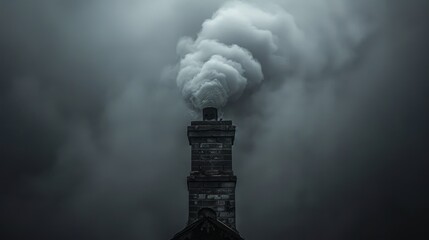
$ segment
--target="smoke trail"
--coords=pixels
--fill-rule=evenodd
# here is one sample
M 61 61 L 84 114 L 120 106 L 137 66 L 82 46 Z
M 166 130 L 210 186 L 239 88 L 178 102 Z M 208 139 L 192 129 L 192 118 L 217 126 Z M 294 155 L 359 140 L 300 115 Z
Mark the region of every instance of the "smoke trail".
M 181 39 L 176 47 L 181 58 L 177 79 L 177 83 L 187 104 L 195 111 L 209 106 L 219 108 L 224 107 L 228 101 L 235 101 L 246 92 L 250 92 L 265 80 L 276 81 L 282 81 L 289 77 L 304 78 L 314 76 L 322 71 L 332 71 L 340 68 L 352 58 L 356 47 L 362 40 L 366 34 L 358 21 L 344 21 L 330 25 L 333 21 L 313 21 L 309 25 L 304 23 L 299 27 L 294 17 L 279 6 L 262 6 L 241 2 L 230 2 L 221 7 L 213 16 L 202 24 L 202 29 L 196 39 L 186 37 Z

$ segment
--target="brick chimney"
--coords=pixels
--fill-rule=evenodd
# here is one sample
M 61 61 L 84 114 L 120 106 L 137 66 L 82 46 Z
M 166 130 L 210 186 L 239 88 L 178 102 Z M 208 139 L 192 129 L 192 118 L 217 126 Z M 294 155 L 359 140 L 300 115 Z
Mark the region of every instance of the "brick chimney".
M 235 126 L 232 125 L 232 121 L 218 121 L 217 109 L 212 107 L 203 109 L 203 121 L 192 121 L 187 131 L 189 142 L 191 146 L 191 172 L 187 179 L 189 194 L 189 212 L 188 225 L 198 220 L 200 210 L 209 209 L 213 210 L 216 215 L 216 219 L 235 230 L 235 196 L 236 176 L 234 176 L 232 168 L 232 146 L 234 142 L 235 130 Z

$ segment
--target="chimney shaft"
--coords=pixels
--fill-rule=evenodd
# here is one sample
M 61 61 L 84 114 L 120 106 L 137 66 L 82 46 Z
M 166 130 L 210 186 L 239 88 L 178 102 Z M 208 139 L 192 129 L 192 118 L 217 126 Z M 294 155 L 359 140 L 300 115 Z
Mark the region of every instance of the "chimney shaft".
M 235 135 L 235 127 L 231 121 L 216 121 L 217 117 L 217 112 L 216 108 L 205 108 L 203 111 L 203 121 L 192 121 L 190 126 L 188 126 L 187 131 L 188 140 L 191 147 L 191 172 L 187 179 L 189 194 L 189 211 L 188 224 L 191 224 L 199 219 L 201 214 L 210 214 L 214 212 L 217 219 L 233 229 L 236 227 L 235 208 L 235 189 L 237 179 L 233 172 L 232 165 L 232 151 Z
M 203 109 L 203 121 L 217 121 L 218 119 L 217 109 L 213 107 L 207 107 Z

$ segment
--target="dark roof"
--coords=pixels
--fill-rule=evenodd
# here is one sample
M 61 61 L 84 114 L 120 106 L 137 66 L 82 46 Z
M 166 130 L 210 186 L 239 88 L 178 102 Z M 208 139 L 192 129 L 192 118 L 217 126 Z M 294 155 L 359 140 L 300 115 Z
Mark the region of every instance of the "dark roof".
M 225 224 L 216 219 L 208 217 L 203 217 L 189 225 L 184 229 L 175 235 L 171 240 L 244 240 L 237 231 L 229 227 Z

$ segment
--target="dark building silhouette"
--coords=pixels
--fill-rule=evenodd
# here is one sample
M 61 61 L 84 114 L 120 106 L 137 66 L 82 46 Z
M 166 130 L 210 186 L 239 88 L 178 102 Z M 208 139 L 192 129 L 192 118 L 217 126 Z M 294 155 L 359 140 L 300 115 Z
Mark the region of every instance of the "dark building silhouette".
M 191 172 L 187 179 L 189 195 L 189 210 L 188 223 L 186 228 L 174 236 L 172 240 L 191 240 L 195 239 L 204 240 L 214 239 L 218 240 L 227 239 L 231 240 L 242 239 L 236 230 L 235 197 L 236 177 L 233 173 L 232 166 L 232 145 L 234 144 L 235 130 L 235 126 L 232 125 L 232 121 L 219 121 L 216 108 L 210 107 L 203 109 L 203 121 L 192 121 L 187 131 L 188 139 L 191 146 Z

